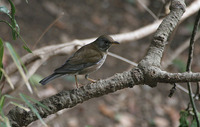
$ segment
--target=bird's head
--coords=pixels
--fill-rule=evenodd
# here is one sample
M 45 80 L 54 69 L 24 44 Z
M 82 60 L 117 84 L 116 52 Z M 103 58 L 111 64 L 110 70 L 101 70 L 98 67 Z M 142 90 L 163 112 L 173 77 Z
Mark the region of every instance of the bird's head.
M 99 37 L 94 41 L 94 43 L 97 47 L 98 48 L 102 51 L 107 51 L 110 47 L 112 44 L 119 44 L 119 42 L 113 40 L 113 38 L 107 35 L 103 35 Z

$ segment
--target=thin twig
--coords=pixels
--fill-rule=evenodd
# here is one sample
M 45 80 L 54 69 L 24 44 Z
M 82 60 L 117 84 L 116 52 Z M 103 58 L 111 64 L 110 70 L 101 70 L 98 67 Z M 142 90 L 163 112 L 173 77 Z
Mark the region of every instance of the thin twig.
M 200 16 L 200 9 L 195 20 L 194 27 L 192 33 L 191 39 L 190 42 L 189 51 L 187 65 L 186 70 L 187 72 L 191 72 L 191 67 L 193 58 L 194 46 L 195 40 L 195 36 L 197 32 L 199 24 Z M 194 100 L 192 96 L 193 93 L 192 92 L 191 84 L 189 81 L 187 84 L 189 92 L 190 102 L 192 106 L 195 118 L 197 122 L 197 126 L 200 127 L 200 125 L 197 112 L 196 106 L 194 102 Z
M 134 66 L 137 66 L 138 64 L 127 59 L 116 54 L 109 52 L 108 51 L 108 55 L 109 55 L 120 60 L 130 64 Z
M 172 64 L 172 61 L 176 58 L 184 51 L 189 47 L 190 39 L 188 38 L 187 40 L 182 43 L 182 45 L 180 45 L 174 52 L 170 53 L 174 55 L 167 56 L 169 57 L 164 61 L 162 63 L 162 68 L 164 69 L 168 67 L 168 66 Z M 200 38 L 200 32 L 197 32 L 196 37 L 196 39 Z
M 181 90 L 188 94 L 189 93 L 187 89 L 178 84 L 177 83 L 177 87 Z
M 144 4 L 139 0 L 137 0 L 138 3 L 151 15 L 155 20 L 159 20 L 157 16 Z
M 52 23 L 48 26 L 40 36 L 38 39 L 35 43 L 32 49 L 33 50 L 34 50 L 36 46 L 44 35 L 58 20 L 64 15 L 64 12 L 62 12 Z

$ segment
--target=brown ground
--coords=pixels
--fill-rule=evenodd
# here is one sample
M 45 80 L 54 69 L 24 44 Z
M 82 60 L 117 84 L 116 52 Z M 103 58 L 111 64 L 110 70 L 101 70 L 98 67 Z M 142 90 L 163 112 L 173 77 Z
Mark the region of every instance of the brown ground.
M 28 43 L 28 45 L 32 48 L 36 41 L 43 32 L 58 16 L 62 11 L 66 14 L 46 33 L 38 44 L 37 48 L 53 44 L 58 44 L 77 39 L 84 39 L 98 36 L 104 34 L 116 34 L 136 30 L 136 29 L 151 23 L 154 21 L 153 17 L 146 12 L 135 0 L 72 0 L 62 0 L 50 1 L 30 0 L 28 4 L 20 0 L 15 0 L 17 20 L 21 30 L 21 34 Z M 171 86 L 170 84 L 160 84 L 155 88 L 151 88 L 147 86 L 136 86 L 132 88 L 121 90 L 112 94 L 106 95 L 102 97 L 92 99 L 62 113 L 58 115 L 47 123 L 52 127 L 108 127 L 174 127 L 178 126 L 179 111 L 186 108 L 188 102 L 188 98 L 186 94 L 178 89 L 172 98 L 167 97 Z M 137 41 L 122 44 L 111 48 L 110 51 L 138 63 L 144 56 L 152 37 L 151 35 L 145 38 Z M 128 64 L 111 57 L 108 57 L 101 69 L 91 75 L 92 78 L 97 79 L 102 79 L 127 70 L 132 67 Z M 73 77 L 68 76 L 52 82 L 45 86 L 38 86 L 38 93 L 43 99 L 64 89 L 73 89 L 75 86 Z M 192 25 L 194 21 L 194 17 L 190 17 L 180 25 L 176 32 L 174 38 L 167 49 L 164 60 L 169 56 L 174 49 L 190 36 Z M 57 56 L 47 61 L 44 65 L 40 67 L 36 74 L 43 76 L 47 76 L 49 74 L 57 67 L 66 60 L 68 56 Z M 11 31 L 4 24 L 0 24 L 0 34 L 3 40 L 11 42 L 19 54 L 22 56 L 27 53 L 22 47 L 22 42 L 19 40 L 13 41 L 11 37 Z M 162 6 L 161 0 L 145 0 L 147 6 L 156 14 L 160 14 L 159 11 Z M 199 59 L 197 55 L 200 49 L 196 48 L 195 50 L 194 71 L 200 71 L 199 66 Z M 181 62 L 185 62 L 187 59 L 187 51 L 178 58 Z M 176 72 L 180 71 L 178 66 L 172 65 L 167 69 Z M 79 81 L 83 84 L 88 83 L 81 76 Z M 34 123 L 29 127 L 38 126 L 38 123 Z M 8 61 L 5 64 L 9 64 L 10 58 L 7 54 Z M 0 18 L 5 18 L 5 15 L 1 15 Z M 24 92 L 26 88 L 20 91 Z

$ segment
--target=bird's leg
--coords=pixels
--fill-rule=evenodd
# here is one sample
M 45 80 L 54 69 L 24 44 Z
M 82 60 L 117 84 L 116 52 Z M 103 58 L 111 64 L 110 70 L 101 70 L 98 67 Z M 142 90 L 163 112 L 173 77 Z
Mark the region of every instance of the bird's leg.
M 85 80 L 86 79 L 94 83 L 97 81 L 88 77 L 90 75 L 86 74 L 85 76 Z
M 75 76 L 76 86 L 78 89 L 79 87 L 79 85 L 77 81 L 77 75 L 73 75 Z

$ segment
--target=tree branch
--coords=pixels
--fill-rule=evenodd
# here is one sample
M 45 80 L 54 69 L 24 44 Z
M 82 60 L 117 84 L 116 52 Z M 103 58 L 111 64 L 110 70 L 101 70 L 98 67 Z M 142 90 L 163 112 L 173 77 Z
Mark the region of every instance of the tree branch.
M 193 29 L 191 38 L 190 42 L 189 51 L 187 65 L 186 70 L 187 72 L 191 72 L 191 67 L 193 59 L 194 46 L 196 33 L 197 33 L 200 19 L 200 9 L 196 17 L 196 19 L 194 24 L 194 28 Z M 192 93 L 191 83 L 189 82 L 187 82 L 187 85 L 189 93 L 190 102 L 192 106 L 194 114 L 197 124 L 197 126 L 200 126 L 198 115 L 195 103 L 194 102 L 193 95 L 192 97 L 193 91 Z
M 167 40 L 171 33 L 174 29 L 181 17 L 185 11 L 186 5 L 185 7 L 184 1 L 180 0 L 172 0 L 172 5 L 171 3 L 170 10 L 171 8 L 169 15 L 165 17 L 163 21 L 160 25 L 155 34 L 152 41 L 147 53 L 147 55 L 139 62 L 138 67 L 141 68 L 145 76 L 146 81 L 144 82 L 151 86 L 156 86 L 157 84 L 156 82 L 151 79 L 151 72 L 152 66 L 160 68 L 161 60 L 166 43 L 167 45 Z M 157 70 L 153 70 L 153 72 L 155 71 Z M 151 81 L 153 82 L 148 82 Z
M 40 102 L 48 107 L 49 107 L 50 111 L 45 109 L 36 104 L 32 104 L 38 111 L 41 117 L 44 118 L 51 114 L 53 114 L 65 108 L 70 108 L 76 105 L 92 98 L 102 96 L 106 94 L 114 92 L 118 90 L 130 87 L 141 84 L 146 84 L 152 87 L 155 86 L 159 82 L 171 83 L 174 82 L 187 82 L 200 81 L 200 73 L 187 73 L 189 72 L 181 73 L 170 73 L 160 70 L 160 64 L 165 45 L 166 45 L 166 41 L 171 33 L 174 29 L 184 12 L 185 8 L 184 0 L 173 0 L 170 8 L 171 10 L 170 14 L 163 20 L 155 34 L 148 51 L 146 56 L 139 63 L 137 67 L 129 71 L 118 74 L 106 79 L 100 80 L 95 83 L 88 84 L 80 88 L 68 91 L 63 91 L 53 96 L 48 98 L 41 101 Z M 35 114 L 31 111 L 27 112 L 17 107 L 11 109 L 7 115 L 13 127 L 18 127 L 25 126 L 38 119 Z M 58 47 L 62 50 L 64 49 L 63 46 L 67 44 L 63 44 Z M 41 52 L 43 57 L 45 56 L 44 52 Z M 91 42 L 88 39 L 87 42 Z M 51 47 L 54 52 L 53 48 L 56 47 Z
M 127 72 L 119 73 L 121 74 L 116 74 L 113 76 L 104 80 L 100 80 L 95 83 L 85 85 L 77 89 L 75 89 L 68 91 L 63 91 L 55 95 L 41 101 L 40 102 L 48 107 L 51 110 L 47 110 L 36 104 L 33 105 L 41 116 L 42 118 L 46 118 L 46 117 L 59 111 L 60 110 L 73 107 L 88 100 L 92 98 L 99 97 L 125 88 L 129 88 L 134 86 L 135 85 L 144 84 L 145 82 L 143 74 L 138 67 Z M 17 127 L 26 126 L 32 122 L 38 119 L 36 115 L 36 114 L 31 111 L 27 112 L 20 108 L 16 107 L 9 111 L 7 115 L 11 123 L 12 127 Z M 157 70 L 161 72 L 157 74 L 154 78 L 155 81 L 160 82 L 170 83 L 174 82 L 178 82 L 193 81 L 200 80 L 200 73 L 169 73 Z M 161 76 L 157 76 L 160 74 L 162 74 Z M 187 77 L 189 78 L 184 78 Z
M 112 77 L 109 78 L 104 80 L 100 80 L 95 83 L 89 84 L 81 87 L 77 89 L 75 89 L 68 91 L 63 91 L 49 98 L 42 100 L 41 103 L 47 106 L 50 110 L 47 110 L 43 108 L 36 104 L 34 104 L 34 106 L 38 111 L 39 114 L 44 118 L 51 114 L 53 114 L 65 108 L 69 108 L 73 107 L 78 104 L 90 99 L 93 98 L 105 95 L 106 94 L 114 92 L 121 89 L 129 87 L 133 87 L 135 85 L 140 83 L 138 82 L 134 82 L 132 78 L 133 76 L 130 70 L 129 72 L 125 72 L 121 74 L 117 74 Z M 11 123 L 12 127 L 17 127 L 26 126 L 32 122 L 38 119 L 36 115 L 32 111 L 26 112 L 27 111 L 21 109 L 17 107 L 13 109 L 7 115 Z

